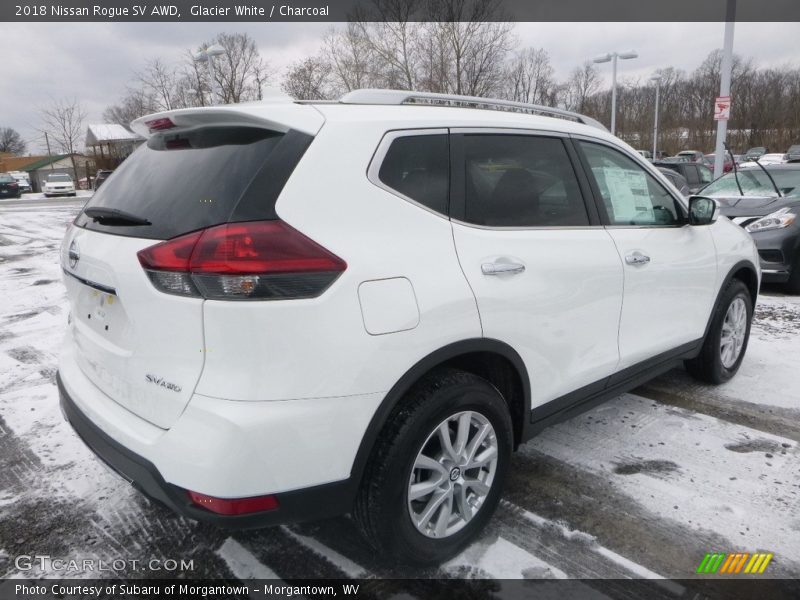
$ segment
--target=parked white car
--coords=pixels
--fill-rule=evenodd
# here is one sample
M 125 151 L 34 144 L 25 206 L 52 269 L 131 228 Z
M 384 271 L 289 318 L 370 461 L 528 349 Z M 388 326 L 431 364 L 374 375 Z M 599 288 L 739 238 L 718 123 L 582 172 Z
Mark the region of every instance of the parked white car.
M 513 450 L 547 426 L 577 414 L 683 362 L 701 380 L 722 383 L 736 374 L 745 354 L 760 277 L 758 256 L 749 234 L 716 213 L 711 199 L 685 200 L 651 164 L 593 120 L 571 112 L 499 101 L 409 92 L 360 90 L 330 104 L 284 101 L 177 110 L 144 117 L 132 125 L 148 139 L 92 197 L 65 236 L 61 258 L 72 313 L 58 373 L 62 410 L 77 432 L 98 455 L 142 491 L 188 517 L 230 527 L 252 527 L 352 513 L 369 543 L 398 562 L 437 563 L 459 552 L 488 523 L 498 503 Z
M 48 176 L 43 185 L 43 192 L 46 197 L 59 196 L 75 196 L 76 192 L 75 185 L 72 179 L 69 175 L 60 173 L 55 173 Z

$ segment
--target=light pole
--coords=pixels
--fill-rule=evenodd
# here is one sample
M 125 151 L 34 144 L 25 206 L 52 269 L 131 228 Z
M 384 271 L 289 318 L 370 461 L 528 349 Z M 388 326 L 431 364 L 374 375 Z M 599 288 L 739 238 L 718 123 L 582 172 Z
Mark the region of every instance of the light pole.
M 658 132 L 659 108 L 659 97 L 661 77 L 657 75 L 651 77 L 650 80 L 655 82 L 656 87 L 655 94 L 655 112 L 654 116 L 653 147 L 653 153 L 652 157 L 654 161 L 657 160 Z
M 205 62 L 207 65 L 209 80 L 209 86 L 211 93 L 211 104 L 214 105 L 218 103 L 218 95 L 214 75 L 214 70 L 213 57 L 222 55 L 226 53 L 225 49 L 221 46 L 216 44 L 200 51 L 194 55 L 194 60 L 201 63 Z
M 593 59 L 593 63 L 599 63 L 612 62 L 612 95 L 611 118 L 611 134 L 615 136 L 616 122 L 616 88 L 617 62 L 618 58 L 624 60 L 637 58 L 638 54 L 635 51 L 631 50 L 626 52 L 613 52 L 598 56 Z
M 730 89 L 735 16 L 736 8 L 736 0 L 727 0 L 726 9 L 726 17 L 723 54 L 721 64 L 720 97 L 730 96 Z M 717 123 L 717 129 L 715 151 L 714 179 L 721 177 L 724 169 L 725 151 L 724 146 L 727 134 L 727 120 L 719 119 Z

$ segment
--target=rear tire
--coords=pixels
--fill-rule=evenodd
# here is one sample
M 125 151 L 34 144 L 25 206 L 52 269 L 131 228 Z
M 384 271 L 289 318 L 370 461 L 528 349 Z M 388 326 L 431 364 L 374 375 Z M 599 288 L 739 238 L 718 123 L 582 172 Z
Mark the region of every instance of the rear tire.
M 728 284 L 722 294 L 713 314 L 711 325 L 699 355 L 693 359 L 685 361 L 685 367 L 692 376 L 701 381 L 714 384 L 721 384 L 731 379 L 738 371 L 745 354 L 749 338 L 753 312 L 753 306 L 749 290 L 743 282 L 734 278 Z
M 473 540 L 491 518 L 499 501 L 513 445 L 513 431 L 507 404 L 498 391 L 487 381 L 470 373 L 448 369 L 427 376 L 411 389 L 389 417 L 377 440 L 363 477 L 353 514 L 361 532 L 371 546 L 382 555 L 402 564 L 434 565 L 454 556 Z M 447 448 L 445 437 L 452 444 Z

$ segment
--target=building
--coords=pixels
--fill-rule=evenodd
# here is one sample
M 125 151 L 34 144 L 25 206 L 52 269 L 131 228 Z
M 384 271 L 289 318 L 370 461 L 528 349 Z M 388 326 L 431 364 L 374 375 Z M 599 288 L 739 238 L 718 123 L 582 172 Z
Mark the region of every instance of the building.
M 92 124 L 88 126 L 86 135 L 85 146 L 92 149 L 93 157 L 98 169 L 114 169 L 145 140 L 139 135 L 130 131 L 121 125 L 117 124 Z
M 70 175 L 77 184 L 94 175 L 95 167 L 94 160 L 90 157 L 81 154 L 65 155 L 16 157 L 0 159 L 0 172 L 15 171 L 22 171 L 27 172 L 34 192 L 41 192 L 47 176 L 53 173 L 64 173 Z

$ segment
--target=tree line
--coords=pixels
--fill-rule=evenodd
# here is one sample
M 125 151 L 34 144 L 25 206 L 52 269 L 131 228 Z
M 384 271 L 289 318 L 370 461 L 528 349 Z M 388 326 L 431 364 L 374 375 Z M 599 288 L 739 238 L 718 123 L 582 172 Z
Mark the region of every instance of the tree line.
M 598 66 L 590 62 L 577 65 L 563 80 L 558 78 L 546 48 L 521 47 L 512 23 L 487 21 L 486 5 L 447 0 L 433 7 L 474 7 L 474 13 L 437 15 L 451 21 L 416 22 L 403 19 L 404 13 L 393 13 L 394 21 L 371 20 L 368 14 L 326 32 L 316 52 L 293 63 L 279 75 L 261 55 L 254 40 L 247 34 L 221 34 L 200 48 L 220 43 L 227 52 L 216 61 L 215 80 L 222 104 L 261 99 L 267 86 L 277 86 L 296 99 L 333 99 L 358 88 L 388 88 L 490 97 L 558 107 L 583 113 L 607 124 L 610 120 L 611 91 L 604 84 Z M 731 90 L 733 101 L 728 138 L 731 147 L 741 153 L 748 147 L 764 145 L 779 152 L 800 141 L 800 66 L 757 68 L 751 59 L 734 56 Z M 716 135 L 712 106 L 720 85 L 721 51 L 715 49 L 691 73 L 668 66 L 652 73 L 660 78 L 659 149 L 671 154 L 686 148 L 711 151 Z M 105 110 L 105 120 L 126 125 L 144 114 L 181 107 L 202 106 L 210 103 L 209 71 L 187 51 L 174 65 L 161 58 L 150 60 L 137 73 L 122 102 Z M 652 149 L 656 84 L 649 79 L 621 78 L 617 85 L 617 135 L 637 148 Z M 408 2 L 396 2 L 391 6 L 406 7 Z
M 372 0 L 368 7 L 360 6 L 346 24 L 329 28 L 315 52 L 292 63 L 281 74 L 262 56 L 254 39 L 246 33 L 222 33 L 175 58 L 159 57 L 146 61 L 135 72 L 120 101 L 104 110 L 104 120 L 128 126 L 132 120 L 153 112 L 211 104 L 211 85 L 218 91 L 220 104 L 263 99 L 268 87 L 279 87 L 295 99 L 334 99 L 351 90 L 362 88 L 390 88 L 500 98 L 573 110 L 609 123 L 611 96 L 596 64 L 586 62 L 575 66 L 565 77 L 558 78 L 546 48 L 523 47 L 511 23 L 502 20 L 498 1 L 450 0 Z M 733 101 L 728 140 L 735 152 L 762 145 L 779 152 L 800 141 L 800 65 L 758 68 L 751 59 L 734 56 L 731 91 Z M 652 74 L 660 77 L 659 149 L 671 154 L 683 149 L 712 150 L 715 137 L 713 105 L 720 83 L 721 51 L 712 51 L 692 72 L 665 66 Z M 652 149 L 656 85 L 651 79 L 622 78 L 618 83 L 617 135 L 638 148 Z M 44 127 L 56 132 L 56 145 L 65 151 L 75 151 L 75 132 L 82 127 L 83 110 L 62 102 L 43 110 Z M 212 82 L 206 65 L 195 60 L 194 53 L 214 45 L 223 46 L 225 53 L 215 58 Z M 0 137 L 0 149 L 19 150 L 19 144 L 8 131 Z

